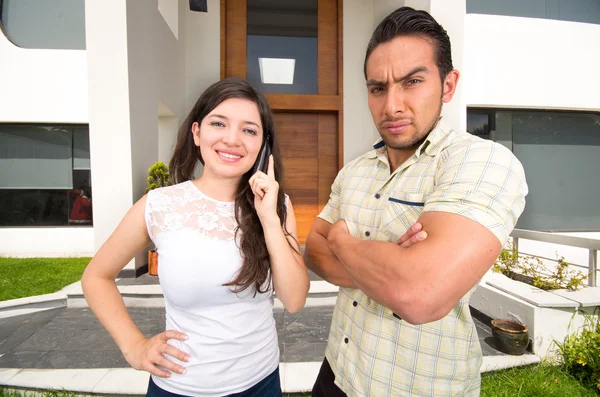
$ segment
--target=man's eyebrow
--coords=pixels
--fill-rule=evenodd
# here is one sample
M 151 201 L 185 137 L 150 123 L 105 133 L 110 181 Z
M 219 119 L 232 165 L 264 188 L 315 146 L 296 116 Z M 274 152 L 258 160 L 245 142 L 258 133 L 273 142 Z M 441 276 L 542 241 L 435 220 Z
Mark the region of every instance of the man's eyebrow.
M 426 73 L 430 72 L 428 68 L 424 66 L 420 66 L 415 68 L 405 75 L 400 78 L 394 80 L 395 84 L 406 80 L 413 76 L 413 75 L 424 72 Z M 372 79 L 368 79 L 370 80 L 367 80 L 367 86 L 387 86 L 387 81 L 380 81 Z
M 228 119 L 226 116 L 218 114 L 212 114 L 208 117 L 214 117 L 225 120 L 229 120 Z M 244 120 L 243 123 L 248 124 L 254 125 L 259 128 L 261 127 L 257 124 L 258 123 L 252 121 Z

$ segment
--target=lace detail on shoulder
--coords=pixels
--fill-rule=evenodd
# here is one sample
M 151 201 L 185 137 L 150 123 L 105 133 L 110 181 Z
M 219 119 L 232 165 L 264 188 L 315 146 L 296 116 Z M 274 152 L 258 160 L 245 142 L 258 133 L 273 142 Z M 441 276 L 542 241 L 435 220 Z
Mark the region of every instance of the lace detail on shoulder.
M 197 189 L 191 180 L 183 183 L 168 187 L 153 190 L 148 195 L 146 205 L 146 220 L 149 233 L 153 240 L 164 232 L 183 230 L 194 230 L 208 237 L 219 240 L 234 240 L 237 225 L 234 214 L 234 203 L 222 202 L 210 198 Z

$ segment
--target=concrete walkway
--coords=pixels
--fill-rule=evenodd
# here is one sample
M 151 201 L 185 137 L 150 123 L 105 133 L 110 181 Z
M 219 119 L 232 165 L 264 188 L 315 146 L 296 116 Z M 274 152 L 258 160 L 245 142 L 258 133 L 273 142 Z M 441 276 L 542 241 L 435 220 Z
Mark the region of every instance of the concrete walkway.
M 111 338 L 85 304 L 77 284 L 66 289 L 66 304 L 58 298 L 55 308 L 31 309 L 21 299 L 18 311 L 10 311 L 5 303 L 0 312 L 0 385 L 22 388 L 51 389 L 114 395 L 145 395 L 149 374 L 130 368 Z M 292 314 L 285 311 L 277 299 L 274 314 L 279 339 L 281 381 L 284 392 L 310 391 L 324 355 L 337 288 L 311 274 L 311 290 L 306 307 L 298 313 Z M 122 279 L 117 282 L 135 322 L 145 335 L 150 336 L 163 331 L 165 319 L 161 290 L 156 277 L 144 276 L 136 279 Z M 480 317 L 483 321 L 476 319 L 477 330 L 484 355 L 483 371 L 487 371 L 538 362 L 538 357 L 530 354 L 517 357 L 502 354 L 494 348 L 490 330 L 485 318 Z M 41 301 L 39 297 L 30 300 L 37 304 Z

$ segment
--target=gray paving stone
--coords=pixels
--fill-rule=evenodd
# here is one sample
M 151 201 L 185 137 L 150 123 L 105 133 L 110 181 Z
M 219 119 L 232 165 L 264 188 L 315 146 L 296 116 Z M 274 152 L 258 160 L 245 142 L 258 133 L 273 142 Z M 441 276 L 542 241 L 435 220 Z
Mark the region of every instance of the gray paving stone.
M 326 342 L 328 337 L 332 317 L 333 307 L 307 307 L 297 313 L 291 314 L 286 312 L 284 317 L 285 345 L 300 342 L 309 342 L 313 343 Z
M 75 318 L 79 319 L 88 318 L 95 318 L 95 316 L 93 312 L 88 308 L 69 308 L 64 311 L 65 312 L 60 313 L 57 317 L 64 318 Z
M 325 342 L 321 342 L 313 343 L 305 341 L 300 341 L 302 342 L 286 343 L 284 347 L 284 352 L 285 362 L 309 362 L 322 361 L 324 357 L 327 343 Z
M 48 368 L 42 360 L 49 353 L 46 351 L 12 351 L 3 355 L 0 359 L 0 368 L 34 368 L 39 369 L 44 368 Z
M 0 367 L 16 368 L 124 368 L 129 366 L 111 337 L 89 309 L 67 309 L 63 308 L 0 320 L 1 337 L 0 346 Z M 308 307 L 293 315 L 283 309 L 275 309 L 273 314 L 278 335 L 281 362 L 322 361 L 329 332 L 333 307 Z M 147 337 L 164 331 L 165 321 L 164 308 L 130 308 L 129 311 L 133 319 Z M 475 318 L 475 324 L 484 355 L 498 355 L 503 353 L 496 351 L 489 326 L 486 321 Z
M 309 277 L 310 281 L 320 281 L 323 279 L 320 277 L 312 271 L 310 270 L 308 270 Z
M 108 333 L 102 328 L 90 330 L 76 330 L 72 329 L 41 331 L 34 334 L 25 341 L 14 348 L 13 351 L 68 351 L 81 350 L 85 351 L 110 350 L 118 350 L 117 346 Z
M 0 340 L 0 354 L 4 354 L 10 351 L 33 335 L 49 323 L 54 318 L 58 315 L 67 311 L 67 308 L 57 308 L 23 315 L 0 319 L 0 328 L 6 330 L 3 334 Z
M 53 319 L 46 325 L 42 328 L 47 332 L 57 330 L 91 330 L 96 329 L 103 326 L 96 317 L 85 316 L 77 317 L 68 317 L 58 316 Z
M 279 334 L 279 332 L 284 330 L 284 317 L 286 312 L 282 309 L 275 309 L 273 310 L 273 314 L 275 321 L 277 330 Z
M 119 286 L 130 285 L 155 285 L 159 284 L 158 276 L 152 276 L 145 274 L 139 277 L 135 278 L 122 278 L 115 283 Z
M 10 317 L 0 320 L 1 327 L 0 328 L 0 345 L 21 327 L 25 321 L 26 315 L 24 316 L 18 316 Z
M 490 336 L 483 339 L 480 339 L 480 342 L 483 355 L 485 356 L 506 355 L 505 353 L 499 351 L 496 346 L 495 339 L 491 336 Z
M 88 351 L 50 351 L 39 360 L 38 364 L 38 368 L 66 369 L 89 368 L 125 368 L 130 366 L 122 356 L 121 352 L 112 350 L 104 351 Z

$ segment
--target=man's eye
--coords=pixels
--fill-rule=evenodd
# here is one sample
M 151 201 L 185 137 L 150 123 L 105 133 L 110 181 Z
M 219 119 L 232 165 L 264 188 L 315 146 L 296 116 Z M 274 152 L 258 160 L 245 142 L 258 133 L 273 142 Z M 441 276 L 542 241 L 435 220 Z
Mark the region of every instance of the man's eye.
M 421 82 L 421 80 L 417 79 L 412 79 L 407 82 L 407 85 L 413 85 L 417 84 Z
M 382 92 L 383 92 L 383 88 L 381 87 L 373 87 L 370 89 L 370 93 L 375 94 Z

